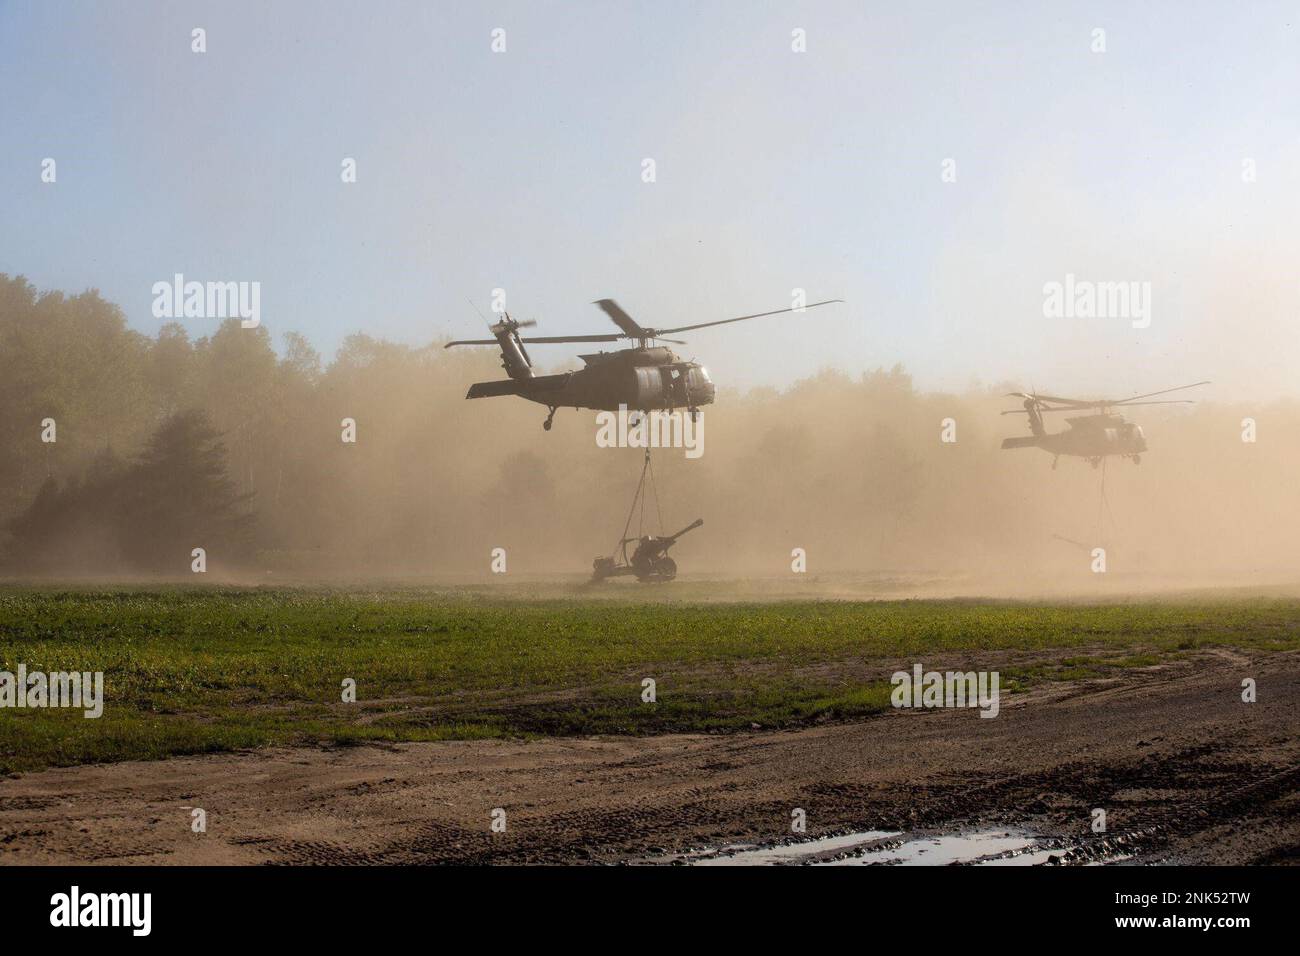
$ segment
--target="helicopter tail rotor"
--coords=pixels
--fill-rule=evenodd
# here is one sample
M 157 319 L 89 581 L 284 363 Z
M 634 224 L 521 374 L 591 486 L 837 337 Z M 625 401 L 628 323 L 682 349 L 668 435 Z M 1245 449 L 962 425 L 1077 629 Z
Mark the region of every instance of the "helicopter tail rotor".
M 536 325 L 535 320 L 514 320 L 507 311 L 501 320 L 489 326 L 489 330 L 495 338 L 482 340 L 459 340 L 448 343 L 447 347 L 459 345 L 483 345 L 498 344 L 502 354 L 502 366 L 512 380 L 530 379 L 534 377 L 531 360 L 518 333 L 519 329 Z
M 1028 422 L 1033 438 L 1038 439 L 1046 434 L 1042 414 L 1044 410 L 1054 410 L 1046 405 L 1045 400 L 1035 393 L 1008 393 L 1008 397 L 1020 397 L 1024 399 L 1022 409 L 1015 409 L 1002 412 L 1003 415 L 1025 413 L 1028 418 Z M 1022 447 L 1019 445 L 1009 445 L 1004 443 L 1003 447 Z
M 1029 425 L 1032 435 L 1036 438 L 1043 436 L 1045 432 L 1042 415 L 1039 409 L 1040 403 L 1036 398 L 1025 399 L 1024 405 L 1028 418 Z

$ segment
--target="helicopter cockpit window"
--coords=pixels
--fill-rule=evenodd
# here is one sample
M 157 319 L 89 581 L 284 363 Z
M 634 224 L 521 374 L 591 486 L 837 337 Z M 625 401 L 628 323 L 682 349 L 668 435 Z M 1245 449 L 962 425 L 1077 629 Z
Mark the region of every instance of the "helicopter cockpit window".
M 687 381 L 678 368 L 669 366 L 661 369 L 665 391 L 666 407 L 671 407 L 687 403 Z

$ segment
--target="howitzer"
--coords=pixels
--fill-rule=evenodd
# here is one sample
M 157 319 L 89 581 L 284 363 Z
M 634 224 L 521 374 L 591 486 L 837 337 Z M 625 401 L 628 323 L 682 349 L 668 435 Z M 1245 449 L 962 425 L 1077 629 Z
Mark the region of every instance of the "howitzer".
M 608 577 L 634 574 L 640 581 L 669 581 L 676 576 L 677 564 L 666 553 L 680 537 L 703 524 L 703 519 L 698 519 L 675 534 L 668 536 L 643 536 L 635 538 L 625 538 L 620 541 L 622 562 L 618 564 L 613 557 L 597 557 L 593 565 L 593 582 Z M 631 557 L 627 556 L 627 545 L 636 541 L 636 546 Z

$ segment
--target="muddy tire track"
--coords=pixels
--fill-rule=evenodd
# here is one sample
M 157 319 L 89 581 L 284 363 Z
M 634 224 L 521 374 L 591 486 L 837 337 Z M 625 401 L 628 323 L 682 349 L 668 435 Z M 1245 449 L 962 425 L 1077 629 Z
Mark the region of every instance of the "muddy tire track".
M 1300 828 L 1300 654 L 1249 655 L 1219 653 L 1097 680 L 1045 685 L 1009 699 L 996 719 L 980 719 L 976 710 L 898 711 L 859 721 L 792 730 L 713 735 L 450 742 L 346 747 L 298 748 L 53 770 L 0 781 L 0 862 L 298 864 L 622 862 L 664 861 L 699 847 L 789 841 L 791 809 L 806 811 L 808 838 L 862 831 L 938 832 L 985 826 L 1018 826 L 1056 842 L 1062 864 L 1126 857 L 1132 862 L 1295 863 Z M 1242 676 L 1258 679 L 1260 701 L 1247 705 L 1239 699 Z M 194 835 L 186 805 L 208 810 L 208 832 Z M 1106 808 L 1108 833 L 1091 833 L 1091 810 Z M 507 811 L 506 832 L 489 830 L 494 808 Z

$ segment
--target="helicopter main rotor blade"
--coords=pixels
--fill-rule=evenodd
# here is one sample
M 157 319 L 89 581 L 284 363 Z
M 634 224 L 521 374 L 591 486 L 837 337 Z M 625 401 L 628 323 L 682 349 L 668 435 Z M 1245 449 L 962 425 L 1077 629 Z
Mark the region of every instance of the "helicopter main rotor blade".
M 1040 404 L 1050 402 L 1079 408 L 1084 407 L 1091 407 L 1100 403 L 1091 401 L 1072 399 L 1033 393 L 1016 392 L 1007 393 L 1005 397 L 1019 397 L 1032 400 Z
M 588 335 L 521 337 L 521 341 L 526 344 L 596 343 L 613 342 L 633 338 L 640 338 L 622 333 L 600 333 Z M 447 343 L 444 348 L 465 345 L 494 345 L 499 344 L 495 338 L 485 340 L 458 340 Z M 653 338 L 657 340 L 677 344 L 686 344 L 684 341 L 660 336 L 648 336 L 646 338 Z
M 614 342 L 628 337 L 618 333 L 605 333 L 579 336 L 521 337 L 521 341 L 526 344 L 550 344 L 596 342 Z M 444 347 L 449 348 L 453 346 L 468 345 L 495 345 L 499 344 L 495 338 L 486 340 L 458 340 L 447 343 Z
M 1199 386 L 1211 384 L 1208 380 L 1200 382 L 1136 396 L 1110 403 L 1112 405 L 1119 405 L 1131 403 L 1136 401 L 1142 399 Z
M 1088 408 L 1096 407 L 1091 402 L 1077 406 L 1061 407 L 1054 407 L 1039 405 L 1036 410 L 1040 413 L 1061 412 L 1068 412 L 1079 411 Z M 1004 411 L 1000 413 L 1004 415 L 1009 414 L 1029 414 L 1029 410 L 1023 408 Z
M 664 329 L 642 328 L 614 299 L 601 299 L 594 302 L 621 329 L 622 333 L 613 333 L 572 336 L 549 336 L 522 338 L 525 344 L 546 344 L 612 342 L 622 339 L 649 340 L 658 340 L 675 344 L 687 344 L 683 341 L 666 337 L 671 333 L 675 333 L 774 315 L 803 311 L 794 307 L 679 327 Z M 496 339 L 484 340 L 458 340 L 447 343 L 446 348 L 463 345 L 497 345 Z M 802 310 L 845 301 L 837 299 L 807 304 Z M 536 324 L 530 321 L 518 323 L 518 327 Z
M 795 307 L 703 323 L 674 328 L 647 330 L 651 337 L 659 338 L 661 333 L 675 333 L 736 322 L 755 318 L 799 311 Z M 806 305 L 802 309 L 808 309 L 827 304 L 840 303 L 845 300 L 826 300 Z
M 650 337 L 649 331 L 641 327 L 614 299 L 601 299 L 594 302 L 629 338 L 645 339 Z
M 534 344 L 548 344 L 594 342 L 615 342 L 628 336 L 618 333 L 602 333 L 596 334 L 573 336 L 552 336 L 526 337 L 522 339 L 525 343 Z
M 1160 400 L 1156 401 L 1149 401 L 1129 402 L 1119 403 L 1124 407 L 1169 404 L 1196 404 L 1195 400 Z
M 1084 403 L 1076 407 L 1053 407 L 1041 406 L 1037 409 L 1040 413 L 1080 411 L 1091 408 L 1100 409 L 1113 407 L 1117 403 L 1098 402 L 1094 403 Z M 1156 401 L 1123 402 L 1123 407 L 1130 407 L 1169 404 L 1195 404 L 1195 400 L 1160 400 Z M 1014 414 L 1029 414 L 1028 409 L 1013 409 L 1000 412 L 1001 415 Z
M 1111 407 L 1138 403 L 1139 400 L 1203 385 L 1210 384 L 1209 380 L 1131 397 L 1119 400 L 1081 400 L 1041 394 L 1020 392 L 1007 393 L 1006 397 L 1018 397 L 1028 399 L 1040 404 L 1045 403 L 1053 403 L 1075 409 Z M 1068 409 L 1053 409 L 1043 406 L 1042 411 L 1064 410 Z

